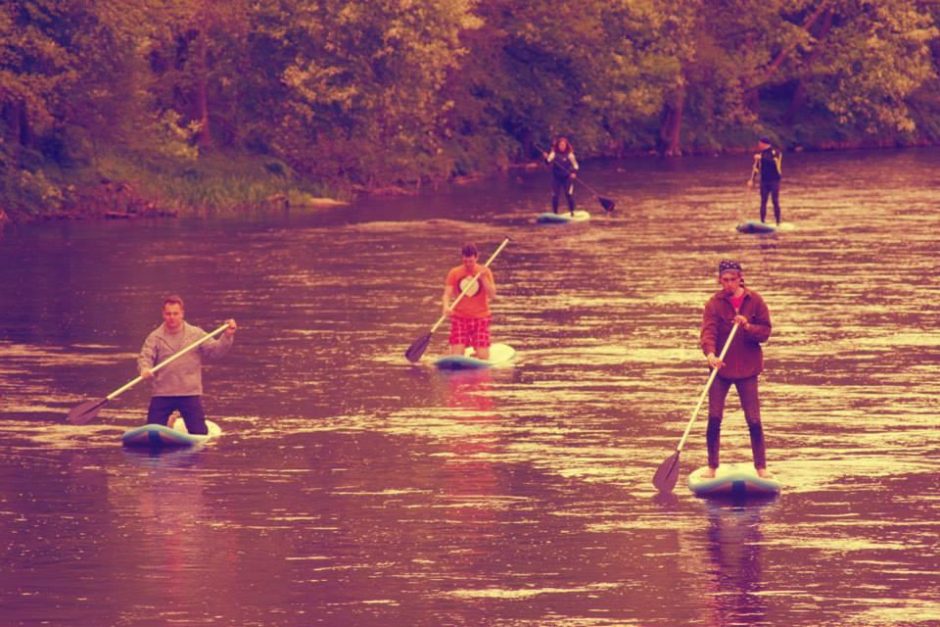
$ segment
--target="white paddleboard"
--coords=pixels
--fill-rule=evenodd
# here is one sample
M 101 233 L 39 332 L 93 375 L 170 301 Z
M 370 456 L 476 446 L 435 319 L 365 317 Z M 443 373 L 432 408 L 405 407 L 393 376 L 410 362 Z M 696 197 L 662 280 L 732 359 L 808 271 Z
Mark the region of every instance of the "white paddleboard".
M 209 434 L 189 434 L 186 429 L 185 422 L 182 418 L 176 420 L 173 429 L 163 425 L 147 424 L 127 431 L 120 437 L 124 446 L 165 447 L 183 447 L 201 444 L 221 435 L 222 431 L 219 425 L 209 420 L 206 421 Z
M 718 467 L 715 478 L 706 478 L 701 475 L 709 468 L 703 467 L 692 472 L 688 478 L 689 489 L 698 497 L 770 497 L 779 494 L 782 485 L 774 478 L 763 478 L 759 477 L 753 465 L 748 463 L 738 463 L 736 464 L 723 464 Z
M 448 355 L 440 358 L 435 361 L 435 365 L 438 369 L 447 370 L 455 370 L 489 368 L 498 365 L 507 363 L 512 360 L 516 351 L 510 345 L 503 343 L 493 343 L 490 347 L 490 357 L 486 361 L 472 356 L 472 348 L 468 348 L 465 355 Z
M 591 216 L 589 212 L 582 210 L 575 210 L 573 217 L 570 212 L 566 211 L 556 214 L 552 212 L 546 212 L 538 215 L 535 222 L 549 224 L 565 224 L 575 222 L 583 222 L 589 220 Z

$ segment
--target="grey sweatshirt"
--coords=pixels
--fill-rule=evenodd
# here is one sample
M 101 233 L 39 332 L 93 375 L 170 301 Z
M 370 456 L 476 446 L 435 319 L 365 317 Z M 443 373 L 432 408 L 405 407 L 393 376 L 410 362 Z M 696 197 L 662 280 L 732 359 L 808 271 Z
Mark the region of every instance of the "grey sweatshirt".
M 209 340 L 154 374 L 152 381 L 152 396 L 190 396 L 201 395 L 203 391 L 201 373 L 203 358 L 214 359 L 227 353 L 233 343 L 233 336 L 227 336 L 223 334 L 220 339 Z M 208 334 L 202 329 L 184 322 L 181 331 L 175 334 L 168 333 L 163 324 L 150 333 L 143 345 L 138 361 L 139 370 L 151 369 L 177 352 L 202 338 Z

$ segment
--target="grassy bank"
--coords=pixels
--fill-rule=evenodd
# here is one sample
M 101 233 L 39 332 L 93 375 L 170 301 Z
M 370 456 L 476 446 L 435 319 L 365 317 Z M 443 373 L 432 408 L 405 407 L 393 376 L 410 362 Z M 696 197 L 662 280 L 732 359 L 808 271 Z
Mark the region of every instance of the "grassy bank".
M 22 222 L 46 218 L 208 216 L 238 215 L 275 210 L 302 211 L 345 203 L 351 193 L 324 184 L 303 180 L 284 163 L 276 159 L 242 154 L 213 154 L 190 160 L 180 160 L 159 156 L 112 152 L 85 163 L 43 163 L 41 168 L 20 170 L 15 185 L 7 185 L 5 191 L 16 191 L 5 195 L 0 206 L 9 221 Z

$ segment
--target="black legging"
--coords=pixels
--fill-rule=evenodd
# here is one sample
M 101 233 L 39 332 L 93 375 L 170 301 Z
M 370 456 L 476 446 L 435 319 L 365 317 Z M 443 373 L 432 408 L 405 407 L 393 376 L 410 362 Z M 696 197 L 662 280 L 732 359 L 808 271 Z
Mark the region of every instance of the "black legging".
M 768 196 L 772 198 L 775 220 L 778 225 L 781 220 L 781 210 L 779 200 L 780 180 L 769 182 L 762 182 L 760 186 L 760 195 L 761 199 L 760 212 L 760 216 L 761 222 L 765 222 Z
M 563 190 L 566 197 L 570 213 L 573 215 L 575 210 L 574 189 L 574 181 L 569 178 L 559 178 L 553 175 L 552 180 L 552 209 L 554 213 L 558 214 L 559 200 L 560 194 Z
M 706 435 L 709 467 L 716 469 L 719 465 L 720 431 L 726 397 L 732 384 L 736 386 L 749 430 L 754 464 L 757 469 L 766 468 L 766 455 L 760 413 L 760 406 L 758 390 L 758 377 L 754 376 L 745 379 L 727 380 L 717 375 L 709 392 L 708 426 Z
M 147 419 L 148 424 L 160 424 L 166 426 L 169 418 L 174 410 L 178 410 L 185 422 L 188 433 L 203 435 L 208 434 L 208 429 L 205 418 L 205 412 L 199 395 L 191 396 L 155 396 L 151 398 Z

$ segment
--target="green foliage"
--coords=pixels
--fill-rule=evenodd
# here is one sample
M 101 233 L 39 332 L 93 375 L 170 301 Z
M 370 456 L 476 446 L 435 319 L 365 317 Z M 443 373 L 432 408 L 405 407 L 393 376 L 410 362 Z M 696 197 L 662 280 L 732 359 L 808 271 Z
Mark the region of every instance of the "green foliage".
M 907 105 L 907 99 L 921 86 L 938 78 L 928 43 L 937 39 L 938 32 L 930 16 L 920 12 L 906 0 L 883 0 L 877 4 L 852 0 L 841 2 L 838 10 L 840 25 L 820 44 L 821 50 L 807 83 L 814 102 L 830 111 L 841 126 L 853 126 L 870 135 L 886 132 L 905 134 L 912 133 L 917 129 Z
M 69 185 L 92 186 L 102 177 L 127 181 L 160 203 L 194 208 L 240 208 L 267 203 L 272 196 L 290 198 L 293 204 L 329 188 L 411 186 L 500 168 L 532 157 L 556 135 L 568 135 L 582 157 L 655 149 L 669 153 L 719 150 L 751 143 L 758 131 L 809 147 L 863 142 L 913 143 L 940 139 L 939 5 L 918 0 L 587 0 L 577 3 L 529 3 L 512 0 L 161 0 L 7 0 L 0 9 L 0 208 L 26 211 L 51 210 L 68 204 L 74 195 Z

